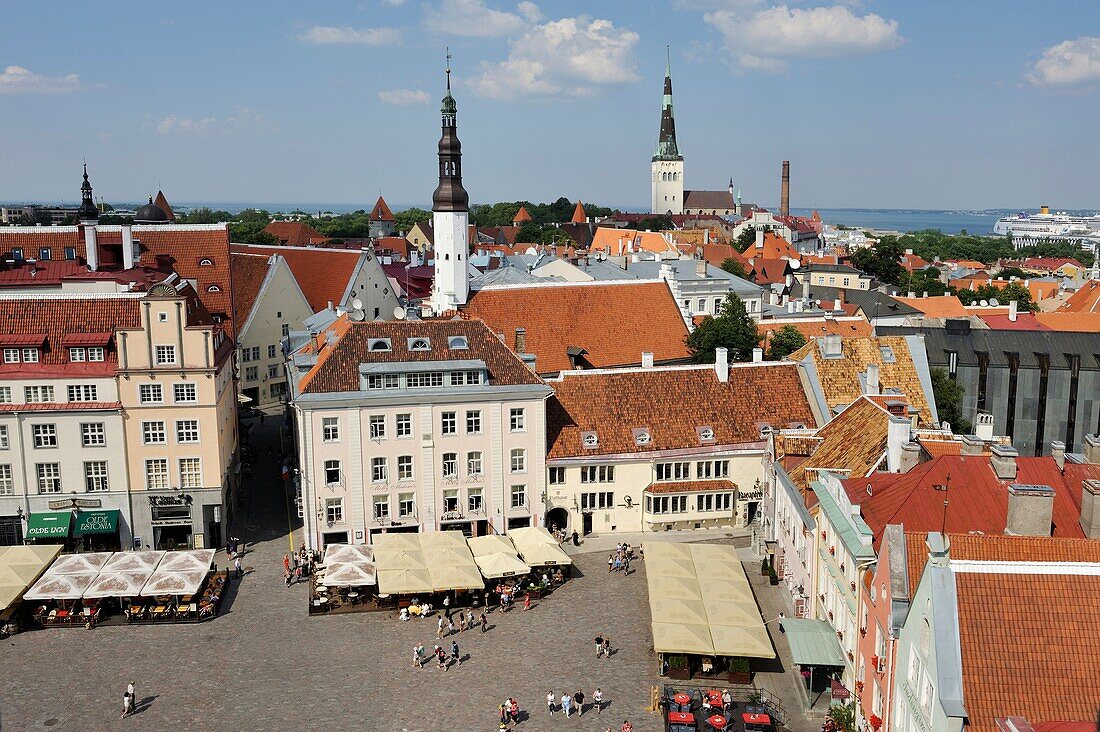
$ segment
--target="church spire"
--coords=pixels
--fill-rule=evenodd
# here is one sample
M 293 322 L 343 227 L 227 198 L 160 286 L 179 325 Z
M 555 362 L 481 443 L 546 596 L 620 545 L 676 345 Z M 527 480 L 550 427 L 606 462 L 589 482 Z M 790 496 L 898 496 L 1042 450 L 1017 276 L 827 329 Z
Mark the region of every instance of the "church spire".
M 670 63 L 670 49 L 666 44 L 666 72 L 664 80 L 664 89 L 659 137 L 653 160 L 683 160 L 679 152 L 676 138 Z
M 86 162 L 83 167 L 83 181 L 81 187 L 81 205 L 79 208 L 77 217 L 79 221 L 93 221 L 97 220 L 99 211 L 94 202 L 92 194 L 92 188 L 89 179 Z
M 468 211 L 468 195 L 462 186 L 461 173 L 461 144 L 457 135 L 457 105 L 451 93 L 450 80 L 450 63 L 451 55 L 448 48 L 447 56 L 446 76 L 447 92 L 441 104 L 442 134 L 438 144 L 439 174 L 439 183 L 433 195 L 433 211 Z

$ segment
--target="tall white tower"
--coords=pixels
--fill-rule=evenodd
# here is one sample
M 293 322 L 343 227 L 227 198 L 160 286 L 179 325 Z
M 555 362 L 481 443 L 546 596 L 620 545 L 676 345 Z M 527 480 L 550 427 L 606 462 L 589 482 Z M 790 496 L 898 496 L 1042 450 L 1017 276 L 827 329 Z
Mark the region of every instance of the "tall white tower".
M 684 162 L 677 145 L 673 104 L 669 51 L 666 45 L 666 73 L 664 81 L 664 91 L 659 138 L 651 165 L 651 214 L 682 214 L 684 205 Z
M 466 304 L 469 292 L 468 271 L 468 195 L 461 184 L 461 147 L 456 127 L 457 106 L 451 94 L 449 61 L 451 56 L 447 53 L 447 92 L 441 104 L 442 134 L 438 145 L 439 183 L 433 195 L 433 221 L 435 268 L 431 304 L 433 312 L 438 315 Z

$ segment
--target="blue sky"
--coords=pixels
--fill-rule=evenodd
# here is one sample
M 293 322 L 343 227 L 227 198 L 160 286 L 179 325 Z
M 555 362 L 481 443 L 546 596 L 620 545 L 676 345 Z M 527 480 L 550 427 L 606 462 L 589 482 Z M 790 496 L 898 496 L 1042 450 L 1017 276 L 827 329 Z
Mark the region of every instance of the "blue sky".
M 474 202 L 569 197 L 641 210 L 649 200 L 649 160 L 657 134 L 665 43 L 671 44 L 678 132 L 689 188 L 722 188 L 731 175 L 747 201 L 776 205 L 781 160 L 791 159 L 793 207 L 1019 207 L 1100 208 L 1098 121 L 1100 117 L 1100 6 L 1093 0 L 1054 2 L 907 0 L 776 2 L 769 0 L 625 0 L 533 2 L 486 0 L 363 0 L 359 2 L 176 3 L 163 10 L 150 3 L 23 3 L 17 21 L 0 25 L 0 200 L 71 200 L 78 195 L 80 160 L 87 156 L 97 197 L 130 202 L 162 187 L 172 201 L 372 203 L 380 191 L 394 206 L 428 203 L 434 184 L 439 101 L 443 91 L 444 46 L 451 45 L 466 186 Z

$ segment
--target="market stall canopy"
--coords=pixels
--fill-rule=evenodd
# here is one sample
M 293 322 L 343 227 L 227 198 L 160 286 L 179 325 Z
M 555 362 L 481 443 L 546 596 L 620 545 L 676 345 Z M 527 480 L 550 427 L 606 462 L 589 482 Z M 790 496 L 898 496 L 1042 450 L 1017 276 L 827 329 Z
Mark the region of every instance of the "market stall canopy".
M 464 551 L 468 551 L 468 547 L 465 536 L 460 531 L 454 530 L 446 530 L 448 531 L 431 532 L 420 534 L 421 542 L 421 548 L 426 552 L 437 549 L 448 548 L 458 548 Z
M 83 593 L 84 599 L 137 597 L 152 575 L 152 570 L 143 570 L 139 571 L 120 571 L 100 572 Z
M 96 553 L 70 554 L 59 556 L 53 563 L 47 571 L 47 575 L 66 574 L 82 574 L 89 573 L 93 575 L 98 574 L 103 567 L 112 556 L 113 552 L 100 552 Z
M 180 570 L 172 570 L 163 568 L 164 560 L 162 560 L 161 565 L 150 577 L 139 594 L 143 597 L 152 597 L 164 595 L 193 595 L 197 593 L 202 585 L 209 570 L 209 565 L 202 569 Z M 169 552 L 169 554 L 181 553 L 183 552 Z
M 484 588 L 485 580 L 471 557 L 470 565 L 433 566 L 428 569 L 434 591 L 465 590 L 479 590 Z
M 400 569 L 404 570 L 421 569 L 427 569 L 425 554 L 418 548 L 414 550 L 375 550 L 375 564 L 381 569 Z
M 6 610 L 22 596 L 27 589 L 37 581 L 62 550 L 62 545 L 27 545 L 23 546 L 0 547 L 0 611 Z
M 156 569 L 166 552 L 157 550 L 141 550 L 135 551 L 115 552 L 101 568 L 101 573 L 125 572 L 151 572 Z
M 373 547 L 365 545 L 330 544 L 325 548 L 324 565 L 328 566 L 332 564 L 352 562 L 374 562 L 375 555 Z
M 72 515 L 71 511 L 57 511 L 59 512 L 31 513 L 28 517 L 28 524 L 26 534 L 26 539 L 63 539 L 69 537 Z
M 475 555 L 474 560 L 481 574 L 488 579 L 496 579 L 513 576 L 525 576 L 531 571 L 531 567 L 524 563 L 512 552 L 496 552 L 491 554 Z
M 374 535 L 372 542 L 375 552 L 386 550 L 392 551 L 403 550 L 410 550 L 417 551 L 421 549 L 420 534 L 416 533 L 383 533 Z
M 91 583 L 95 580 L 97 573 L 89 572 L 88 573 L 56 574 L 46 573 L 28 590 L 24 594 L 24 600 L 64 600 L 79 599 Z
M 775 659 L 775 653 L 743 567 L 733 546 L 713 544 L 685 544 L 666 542 L 646 542 L 644 546 L 647 579 L 655 648 L 659 653 L 683 653 Z
M 170 551 L 165 553 L 157 567 L 157 572 L 164 571 L 170 572 L 177 571 L 200 571 L 205 572 L 210 570 L 216 551 L 212 549 L 196 549 L 192 550 Z M 163 595 L 172 593 L 159 593 Z
M 791 651 L 794 663 L 803 666 L 845 666 L 845 659 L 834 629 L 826 621 L 822 620 L 792 618 L 783 620 L 783 626 Z
M 120 514 L 120 510 L 90 510 L 79 513 L 76 517 L 74 532 L 74 536 L 81 536 L 101 534 L 112 534 L 117 533 Z
M 509 531 L 508 536 L 518 548 L 520 543 L 526 544 L 536 542 L 547 543 L 558 547 L 558 541 L 543 527 L 519 527 Z
M 376 585 L 378 580 L 375 564 L 368 562 L 344 562 L 329 564 L 323 580 L 326 586 L 348 587 L 357 586 Z
M 572 563 L 570 558 L 560 547 L 557 542 L 544 527 L 523 527 L 511 530 L 508 535 L 511 539 L 519 556 L 530 566 L 567 565 Z
M 481 556 L 499 553 L 516 554 L 515 548 L 513 544 L 507 537 L 502 535 L 491 534 L 483 536 L 474 537 L 467 539 L 467 544 L 475 558 Z
M 389 570 L 379 569 L 377 574 L 378 582 L 378 590 L 379 594 L 394 595 L 428 593 L 433 592 L 431 577 L 426 569 L 393 569 Z

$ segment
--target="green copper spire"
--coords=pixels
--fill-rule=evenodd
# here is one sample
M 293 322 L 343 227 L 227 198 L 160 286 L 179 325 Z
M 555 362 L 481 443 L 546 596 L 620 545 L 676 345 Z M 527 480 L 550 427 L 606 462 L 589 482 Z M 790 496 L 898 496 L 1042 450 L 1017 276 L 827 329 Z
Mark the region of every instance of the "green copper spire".
M 664 90 L 659 137 L 653 160 L 682 160 L 676 140 L 670 64 L 670 49 L 666 44 L 666 72 L 664 82 Z

